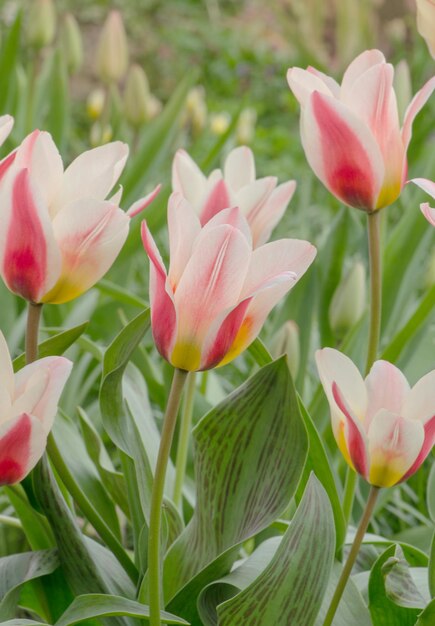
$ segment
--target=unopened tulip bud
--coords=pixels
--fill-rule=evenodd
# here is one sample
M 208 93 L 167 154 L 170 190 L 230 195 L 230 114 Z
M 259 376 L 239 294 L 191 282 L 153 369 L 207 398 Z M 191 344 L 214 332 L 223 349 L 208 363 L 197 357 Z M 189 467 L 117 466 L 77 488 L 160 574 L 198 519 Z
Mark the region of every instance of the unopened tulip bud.
M 126 85 L 124 95 L 124 112 L 127 120 L 133 127 L 139 127 L 149 119 L 148 110 L 148 104 L 150 96 L 149 85 L 145 72 L 140 66 L 135 64 L 129 70 L 126 81 Z
M 271 353 L 274 358 L 278 358 L 278 357 L 286 354 L 290 372 L 294 380 L 296 377 L 299 369 L 300 361 L 300 333 L 298 325 L 293 321 L 289 320 L 283 324 L 283 325 L 274 336 L 272 340 Z
M 337 335 L 342 336 L 356 324 L 364 312 L 366 300 L 366 291 L 365 270 L 364 265 L 360 262 L 356 262 L 338 286 L 333 296 L 329 309 L 329 319 L 331 327 Z
M 186 121 L 191 127 L 194 135 L 199 135 L 204 130 L 207 120 L 207 110 L 204 87 L 200 85 L 191 89 L 188 94 L 186 100 Z
M 117 83 L 123 78 L 127 70 L 128 64 L 128 43 L 121 14 L 117 11 L 111 11 L 108 16 L 104 24 L 100 37 L 97 52 L 97 73 L 101 80 L 106 83 Z
M 42 48 L 52 43 L 55 35 L 56 23 L 56 14 L 54 0 L 33 0 L 29 9 L 28 15 L 27 32 L 27 39 L 29 44 L 36 48 Z
M 412 98 L 412 86 L 409 66 L 406 60 L 404 58 L 396 65 L 393 85 L 396 93 L 399 115 L 400 119 L 404 117 L 407 108 Z
M 417 27 L 420 34 L 425 40 L 431 54 L 435 60 L 435 0 L 417 0 Z
M 88 116 L 93 120 L 97 120 L 101 115 L 104 108 L 105 104 L 106 95 L 104 89 L 100 88 L 96 88 L 89 93 L 86 104 L 86 108 Z
M 83 62 L 83 44 L 80 29 L 76 19 L 70 12 L 65 17 L 63 22 L 61 31 L 60 42 L 64 52 L 68 71 L 71 74 L 75 74 L 80 68 Z
M 213 114 L 210 118 L 210 126 L 212 133 L 218 136 L 223 134 L 227 131 L 231 121 L 230 115 L 226 112 L 221 112 L 223 113 Z
M 161 101 L 153 94 L 150 94 L 148 101 L 148 118 L 149 120 L 153 119 L 159 115 L 162 110 L 163 106 Z
M 244 145 L 249 144 L 253 141 L 255 133 L 255 127 L 257 116 L 256 111 L 251 108 L 246 108 L 240 114 L 236 130 L 236 139 L 238 143 Z

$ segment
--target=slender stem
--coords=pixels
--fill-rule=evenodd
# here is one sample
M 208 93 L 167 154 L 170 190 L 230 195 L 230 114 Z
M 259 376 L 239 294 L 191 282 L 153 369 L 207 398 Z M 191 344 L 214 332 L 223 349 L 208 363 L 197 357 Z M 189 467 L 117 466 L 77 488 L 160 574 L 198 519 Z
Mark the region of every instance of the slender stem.
M 163 497 L 167 466 L 183 389 L 188 373 L 183 370 L 175 369 L 167 406 L 165 414 L 152 491 L 149 529 L 148 560 L 150 626 L 161 626 L 160 610 L 161 606 L 161 587 L 160 544 L 162 509 Z
M 379 488 L 372 486 L 369 495 L 364 512 L 359 525 L 350 551 L 340 577 L 322 626 L 330 626 L 332 623 L 343 593 L 360 548 L 363 539 L 371 518 L 377 499 L 379 492 Z
M 125 570 L 133 582 L 137 584 L 138 575 L 138 571 L 116 536 L 101 517 L 75 480 L 64 460 L 58 448 L 52 433 L 49 434 L 47 442 L 47 449 L 50 459 L 66 488 L 78 505 L 80 509 L 113 553 Z
M 370 291 L 371 295 L 370 304 L 370 325 L 366 366 L 366 373 L 367 375 L 376 359 L 378 350 L 381 326 L 382 298 L 382 279 L 381 256 L 380 233 L 380 211 L 368 214 L 368 235 L 369 251 L 370 273 Z
M 37 304 L 30 302 L 28 309 L 27 324 L 25 342 L 25 349 L 26 363 L 28 364 L 34 362 L 38 357 L 38 335 L 42 309 L 42 304 Z
M 176 466 L 176 472 L 173 499 L 174 504 L 179 507 L 182 501 L 182 492 L 186 471 L 189 443 L 193 412 L 194 402 L 196 387 L 196 372 L 190 372 L 188 376 L 187 384 L 185 392 L 181 418 L 181 423 L 177 449 Z

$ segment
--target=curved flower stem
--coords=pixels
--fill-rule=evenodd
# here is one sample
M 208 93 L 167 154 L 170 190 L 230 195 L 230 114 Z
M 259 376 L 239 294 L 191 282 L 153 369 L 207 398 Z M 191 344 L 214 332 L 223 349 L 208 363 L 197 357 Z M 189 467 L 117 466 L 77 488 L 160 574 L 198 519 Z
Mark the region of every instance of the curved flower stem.
M 161 606 L 161 571 L 160 556 L 161 548 L 160 543 L 163 495 L 167 466 L 183 389 L 189 372 L 183 370 L 175 369 L 171 388 L 165 413 L 152 491 L 148 541 L 148 561 L 150 626 L 161 626 L 160 610 Z
M 368 374 L 377 356 L 379 344 L 381 326 L 382 304 L 382 280 L 381 247 L 381 217 L 380 210 L 367 215 L 370 279 L 370 314 L 368 347 L 365 374 Z M 355 489 L 357 481 L 357 475 L 352 469 L 348 468 L 346 478 L 343 502 L 343 510 L 346 523 L 349 521 L 352 509 Z
M 173 499 L 174 504 L 179 507 L 182 501 L 182 492 L 185 476 L 187 462 L 189 443 L 193 412 L 194 402 L 196 387 L 196 372 L 189 372 L 182 409 L 180 430 L 177 449 L 176 466 L 176 472 Z
M 27 323 L 25 341 L 25 349 L 26 363 L 29 364 L 38 359 L 38 340 L 39 326 L 42 310 L 42 304 L 37 304 L 30 302 L 28 309 Z
M 371 485 L 371 488 L 364 512 L 357 530 L 352 546 L 338 582 L 324 621 L 322 626 L 331 626 L 337 609 L 343 593 L 360 548 L 363 539 L 371 518 L 377 499 L 380 489 Z

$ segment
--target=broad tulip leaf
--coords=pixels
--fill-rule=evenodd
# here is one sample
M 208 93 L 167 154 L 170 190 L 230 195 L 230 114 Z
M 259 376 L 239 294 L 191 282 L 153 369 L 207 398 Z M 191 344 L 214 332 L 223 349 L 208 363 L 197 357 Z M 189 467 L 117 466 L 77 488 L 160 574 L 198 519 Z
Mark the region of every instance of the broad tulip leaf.
M 386 596 L 396 604 L 402 607 L 423 609 L 430 599 L 428 589 L 418 588 L 411 574 L 409 565 L 405 558 L 401 547 L 397 545 L 394 556 L 386 560 L 381 569 L 384 579 Z M 420 579 L 425 581 L 427 586 L 427 568 L 417 568 L 419 574 L 423 573 L 424 579 L 420 574 Z
M 61 355 L 81 336 L 88 326 L 88 321 L 79 325 L 57 334 L 44 341 L 39 344 L 39 359 L 48 356 L 57 356 Z M 25 364 L 25 355 L 22 354 L 13 360 L 14 371 L 20 370 Z
M 149 617 L 149 607 L 134 601 L 118 596 L 99 594 L 88 594 L 77 597 L 56 623 L 54 626 L 70 626 L 94 618 L 98 618 L 114 616 L 126 616 L 145 619 Z M 167 624 L 186 625 L 189 623 L 165 611 L 161 611 L 161 619 Z
M 328 583 L 333 562 L 335 547 L 335 538 L 334 523 L 331 506 L 327 494 L 313 473 L 308 482 L 303 499 L 271 562 L 257 579 L 241 593 L 218 606 L 219 626 L 258 626 L 262 625 L 277 626 L 288 624 L 295 626 L 312 626 L 319 611 Z
M 365 603 L 359 590 L 351 578 L 347 582 L 346 587 L 336 612 L 333 623 L 334 626 L 372 626 L 369 610 Z M 342 566 L 336 562 L 332 570 L 321 608 L 315 622 L 315 626 L 322 626 L 328 609 L 340 577 Z
M 432 626 L 435 622 L 435 600 L 434 598 L 420 615 L 415 625 L 416 626 Z
M 300 415 L 296 395 L 284 357 L 263 368 L 205 416 L 193 431 L 195 446 L 195 473 L 197 481 L 196 505 L 193 516 L 186 528 L 168 552 L 164 567 L 164 587 L 166 600 L 170 610 L 188 619 L 192 624 L 197 623 L 196 596 L 205 585 L 226 573 L 241 542 L 268 527 L 284 510 L 294 494 L 307 454 L 307 436 Z
M 0 621 L 13 617 L 19 596 L 20 588 L 26 582 L 51 573 L 59 566 L 59 560 L 56 549 L 16 554 L 0 558 Z
M 13 619 L 2 622 L 2 626 L 51 626 L 49 625 L 48 625 L 44 622 L 38 622 L 33 620 L 23 619 Z

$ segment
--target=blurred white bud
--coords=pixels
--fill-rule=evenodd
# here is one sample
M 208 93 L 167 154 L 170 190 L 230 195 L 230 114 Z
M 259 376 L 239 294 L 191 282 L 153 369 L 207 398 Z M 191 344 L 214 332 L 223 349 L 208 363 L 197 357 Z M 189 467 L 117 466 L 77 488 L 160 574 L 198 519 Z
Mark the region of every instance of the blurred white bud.
M 243 109 L 239 117 L 236 130 L 236 139 L 239 144 L 242 145 L 250 144 L 253 141 L 255 133 L 255 128 L 257 117 L 256 111 L 251 108 Z
M 412 98 L 413 94 L 410 71 L 409 66 L 406 60 L 402 59 L 395 67 L 393 86 L 396 94 L 399 114 L 399 118 L 403 120 L 405 112 Z
M 143 69 L 139 65 L 135 64 L 130 67 L 127 76 L 124 94 L 124 113 L 127 120 L 133 127 L 139 127 L 145 123 L 149 118 L 149 103 L 150 95 L 148 79 Z
M 36 48 L 42 48 L 52 43 L 54 39 L 56 27 L 56 10 L 53 0 L 32 0 L 28 13 L 27 20 L 27 39 L 29 44 Z
M 66 14 L 62 23 L 60 35 L 60 44 L 64 53 L 68 71 L 70 74 L 74 74 L 81 68 L 83 61 L 83 42 L 79 26 L 77 21 L 73 14 L 70 13 Z
M 127 38 L 122 18 L 120 12 L 114 10 L 109 13 L 103 26 L 99 39 L 96 58 L 96 66 L 98 75 L 101 80 L 106 83 L 117 83 L 123 78 L 127 70 L 128 64 L 128 45 Z
M 86 103 L 86 110 L 89 117 L 93 120 L 97 120 L 101 115 L 103 111 L 105 105 L 106 95 L 104 89 L 100 88 L 96 88 L 91 91 L 88 96 Z
M 352 328 L 361 317 L 365 309 L 366 303 L 366 287 L 365 266 L 360 262 L 356 262 L 340 282 L 332 298 L 329 309 L 329 319 L 331 327 L 338 336 L 343 336 L 346 332 Z
M 186 122 L 192 129 L 194 135 L 197 136 L 204 130 L 207 120 L 207 108 L 205 96 L 205 90 L 203 86 L 199 85 L 191 89 L 188 94 L 186 100 Z
M 219 113 L 210 115 L 210 128 L 212 133 L 218 136 L 224 134 L 228 129 L 231 122 L 231 116 L 226 112 Z

